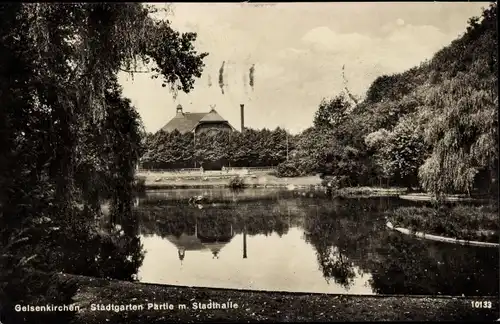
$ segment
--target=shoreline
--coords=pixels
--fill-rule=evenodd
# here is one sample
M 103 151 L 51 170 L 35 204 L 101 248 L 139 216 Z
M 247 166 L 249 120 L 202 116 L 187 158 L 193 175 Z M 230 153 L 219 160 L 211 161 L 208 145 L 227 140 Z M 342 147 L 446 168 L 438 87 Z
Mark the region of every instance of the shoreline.
M 213 288 L 204 288 L 177 286 L 111 280 L 59 273 L 49 274 L 36 272 L 31 281 L 43 282 L 45 293 L 54 289 L 66 294 L 67 303 L 80 307 L 80 312 L 74 313 L 71 323 L 101 323 L 106 322 L 135 323 L 177 321 L 187 322 L 214 321 L 335 321 L 426 320 L 497 320 L 498 297 L 487 297 L 372 295 L 363 296 L 355 295 L 321 294 L 282 292 L 270 292 Z M 169 303 L 173 305 L 172 310 L 164 311 L 144 308 L 140 311 L 89 311 L 92 304 L 114 305 L 145 304 L 159 304 Z M 184 309 L 178 309 L 177 305 L 199 303 L 207 304 L 211 302 L 239 304 L 237 308 L 196 310 L 191 307 Z M 491 309 L 474 309 L 470 304 L 479 298 L 491 304 Z M 33 313 L 33 322 L 39 321 L 41 313 Z M 64 316 L 60 313 L 44 314 L 53 317 Z
M 419 202 L 432 202 L 434 199 L 431 195 L 424 193 L 407 194 L 407 188 L 389 188 L 367 187 L 346 187 L 338 190 L 335 196 L 348 196 L 365 197 L 390 196 L 397 197 L 403 200 Z M 181 189 L 231 189 L 232 187 L 227 183 L 218 182 L 214 183 L 208 183 L 198 182 L 177 184 L 174 180 L 167 182 L 148 182 L 141 186 L 146 191 L 164 190 Z M 327 189 L 320 184 L 302 184 L 296 181 L 288 183 L 275 183 L 271 182 L 265 183 L 245 183 L 242 188 L 237 188 L 238 190 L 243 189 L 286 189 L 290 190 L 303 189 L 324 191 Z M 482 198 L 448 196 L 444 198 L 444 202 L 465 202 L 488 203 L 492 199 Z
M 223 188 L 231 188 L 230 184 L 218 183 L 204 183 L 183 184 L 165 183 L 149 183 L 144 185 L 145 190 L 156 190 L 179 189 L 200 189 Z M 242 188 L 237 188 L 240 189 L 263 188 L 275 188 L 284 189 L 288 187 L 288 184 L 247 184 Z M 304 189 L 317 188 L 317 185 L 293 185 L 299 189 Z
M 140 189 L 146 191 L 182 189 L 231 189 L 229 182 L 231 178 L 239 176 L 244 182 L 241 188 L 235 189 L 272 189 L 303 190 L 326 191 L 327 188 L 322 185 L 322 181 L 318 176 L 286 177 L 281 178 L 265 173 L 243 174 L 222 174 L 218 171 L 211 174 L 202 175 L 198 174 L 177 174 L 166 172 L 150 172 L 136 174 L 136 179 L 141 180 Z M 348 197 L 373 197 L 392 196 L 397 197 L 403 200 L 414 201 L 429 202 L 434 200 L 433 195 L 423 192 L 415 192 L 409 193 L 407 188 L 391 187 L 387 188 L 363 186 L 361 187 L 348 187 L 338 189 L 333 196 Z M 462 195 L 449 195 L 444 198 L 444 202 L 489 202 L 491 199 L 480 197 L 466 197 Z
M 375 196 L 393 196 L 404 200 L 428 202 L 435 200 L 431 195 L 424 193 L 407 194 L 407 188 L 389 188 L 367 187 L 346 187 L 338 190 L 335 196 L 377 197 Z M 200 182 L 176 184 L 174 180 L 169 182 L 148 182 L 143 185 L 143 189 L 147 191 L 181 189 L 231 189 L 232 187 L 227 183 L 206 183 Z M 325 191 L 327 189 L 320 184 L 301 184 L 297 181 L 288 183 L 245 183 L 242 188 L 237 188 L 238 190 L 245 189 L 287 189 L 289 190 L 304 189 Z M 444 198 L 444 202 L 471 202 L 486 203 L 492 200 L 485 198 L 463 197 L 448 196 Z
M 467 246 L 484 247 L 494 248 L 498 248 L 500 245 L 499 243 L 488 242 L 469 240 L 460 239 L 448 237 L 416 231 L 411 230 L 406 228 L 398 227 L 394 226 L 391 222 L 387 222 L 386 227 L 390 229 L 398 232 L 405 235 L 411 236 L 415 236 L 416 238 L 445 243 L 456 244 Z
M 487 202 L 491 201 L 491 199 L 479 197 L 467 197 L 459 195 L 448 195 L 443 198 L 445 202 Z M 398 195 L 401 200 L 402 199 L 412 201 L 422 201 L 426 202 L 435 201 L 435 197 L 429 194 L 425 193 L 413 193 L 409 194 Z
M 338 190 L 332 197 L 351 198 L 362 198 L 385 197 L 398 197 L 405 192 L 405 189 L 391 188 L 347 187 Z M 143 185 L 144 191 L 154 191 L 187 189 L 234 189 L 229 184 L 176 184 L 166 183 L 150 184 L 152 183 Z M 279 189 L 291 191 L 298 190 L 307 190 L 325 192 L 326 194 L 326 188 L 319 186 L 321 185 L 299 184 L 275 184 L 246 184 L 241 188 L 237 188 L 234 190 L 257 189 Z
M 301 189 L 319 191 L 326 191 L 326 187 L 322 186 L 320 180 L 310 179 L 313 177 L 301 177 L 299 178 L 258 178 L 260 179 L 245 178 L 245 182 L 241 188 L 234 188 L 238 190 L 243 189 L 286 189 L 292 191 Z M 229 182 L 219 178 L 210 178 L 206 181 L 193 181 L 186 180 L 182 181 L 178 181 L 167 179 L 160 181 L 145 181 L 141 187 L 147 191 L 163 190 L 182 189 L 231 189 Z M 363 186 L 365 187 L 348 187 L 339 189 L 335 192 L 335 196 L 393 196 L 397 197 L 407 192 L 407 188 L 398 188 L 394 187 L 386 188 Z

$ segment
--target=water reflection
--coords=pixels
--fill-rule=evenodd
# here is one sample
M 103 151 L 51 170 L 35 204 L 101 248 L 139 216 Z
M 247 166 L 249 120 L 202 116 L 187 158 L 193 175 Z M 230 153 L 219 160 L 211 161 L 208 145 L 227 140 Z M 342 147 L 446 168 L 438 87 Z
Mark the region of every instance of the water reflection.
M 59 272 L 104 278 L 110 278 L 122 280 L 134 280 L 144 258 L 144 253 L 139 234 L 139 222 L 137 213 L 122 214 L 117 224 L 117 228 L 113 229 L 108 225 L 108 218 L 101 221 L 107 224 L 89 224 L 87 215 L 83 212 L 80 214 L 75 212 L 72 226 L 66 226 L 47 222 L 28 229 L 25 234 L 29 239 L 26 245 L 19 247 L 16 252 L 20 255 L 34 256 L 31 263 L 34 268 L 45 272 Z
M 231 223 L 215 224 L 215 225 L 208 222 L 201 222 L 200 225 L 197 219 L 194 226 L 193 232 L 182 233 L 181 235 L 167 235 L 165 238 L 177 247 L 179 259 L 182 263 L 185 257 L 186 251 L 200 251 L 207 250 L 211 251 L 213 258 L 219 258 L 219 254 L 223 247 L 233 239 L 234 235 L 233 227 Z M 217 228 L 216 232 L 212 231 Z
M 109 226 L 103 227 L 94 234 L 87 236 L 81 235 L 75 240 L 73 236 L 67 233 L 62 243 L 58 240 L 47 240 L 53 244 L 52 250 L 51 259 L 43 261 L 58 271 L 70 273 L 77 273 L 83 275 L 124 280 L 136 280 L 138 270 L 141 266 L 144 258 L 144 252 L 139 233 L 139 228 L 138 215 L 134 213 L 121 216 L 113 229 L 109 229 Z
M 306 241 L 310 243 L 314 246 L 316 253 L 319 266 L 327 282 L 332 279 L 337 283 L 348 289 L 356 276 L 354 269 L 354 265 L 347 256 L 344 250 L 337 246 L 333 245 L 332 241 L 329 236 L 337 234 L 334 230 L 328 226 L 330 224 L 325 224 L 324 228 L 315 227 L 311 230 L 308 230 L 305 236 Z M 321 229 L 326 229 L 326 231 L 321 231 Z
M 485 248 L 465 247 L 440 243 L 416 240 L 398 235 L 389 235 L 380 238 L 378 250 L 378 258 L 369 260 L 367 268 L 378 274 L 373 277 L 371 284 L 377 293 L 390 294 L 427 294 L 460 295 L 472 296 L 485 295 L 489 296 L 498 295 L 498 250 Z
M 364 294 L 390 294 L 498 295 L 498 252 L 494 249 L 481 249 L 420 241 L 387 231 L 382 215 L 385 211 L 412 203 L 391 198 L 330 200 L 289 192 L 249 190 L 235 194 L 228 190 L 205 191 L 186 192 L 186 197 L 182 197 L 182 192 L 166 192 L 164 198 L 158 193 L 142 198 L 137 209 L 140 219 L 141 240 L 147 253 L 138 274 L 142 281 L 171 284 L 249 289 Z M 203 209 L 188 204 L 189 195 L 203 195 Z
M 332 293 L 343 290 L 341 286 L 334 283 L 328 285 L 317 265 L 313 249 L 301 239 L 303 234 L 301 229 L 294 227 L 289 230 L 288 234 L 281 237 L 275 234 L 266 236 L 261 234 L 253 236 L 247 234 L 247 258 L 242 258 L 242 246 L 244 234 L 236 234 L 232 241 L 224 247 L 219 259 L 214 259 L 209 251 L 189 251 L 181 264 L 178 259 L 178 251 L 176 247 L 157 236 L 144 237 L 143 243 L 147 251 L 143 266 L 140 270 L 139 276 L 143 282 L 158 282 L 178 285 L 248 289 L 285 291 L 326 292 Z M 356 281 L 353 289 L 357 293 L 366 293 L 369 276 Z M 267 249 L 266 253 L 262 252 Z

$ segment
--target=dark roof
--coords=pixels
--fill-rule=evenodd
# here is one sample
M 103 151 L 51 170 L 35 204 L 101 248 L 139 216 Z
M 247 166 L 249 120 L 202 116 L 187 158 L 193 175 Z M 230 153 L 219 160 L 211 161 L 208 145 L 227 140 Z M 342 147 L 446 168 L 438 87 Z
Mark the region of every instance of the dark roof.
M 215 110 L 212 110 L 206 114 L 205 115 L 200 121 L 201 122 L 225 122 L 226 120 L 221 117 Z
M 213 109 L 207 113 L 191 113 L 187 112 L 180 114 L 178 114 L 167 123 L 161 130 L 167 132 L 171 132 L 177 129 L 180 133 L 186 133 L 192 131 L 198 124 L 206 122 L 208 123 L 213 122 L 222 122 L 227 123 L 234 131 L 234 128 L 222 117 Z
M 186 112 L 181 115 L 177 115 L 166 124 L 162 129 L 163 131 L 167 132 L 171 132 L 177 129 L 180 133 L 185 133 L 193 130 L 194 128 L 207 113 L 190 113 Z

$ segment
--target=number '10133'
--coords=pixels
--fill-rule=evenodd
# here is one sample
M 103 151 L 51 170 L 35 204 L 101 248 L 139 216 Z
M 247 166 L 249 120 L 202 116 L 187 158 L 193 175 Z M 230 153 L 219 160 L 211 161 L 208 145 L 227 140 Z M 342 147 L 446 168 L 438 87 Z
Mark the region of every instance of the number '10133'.
M 481 308 L 488 309 L 492 308 L 492 302 L 490 301 L 471 301 L 471 306 L 474 308 Z

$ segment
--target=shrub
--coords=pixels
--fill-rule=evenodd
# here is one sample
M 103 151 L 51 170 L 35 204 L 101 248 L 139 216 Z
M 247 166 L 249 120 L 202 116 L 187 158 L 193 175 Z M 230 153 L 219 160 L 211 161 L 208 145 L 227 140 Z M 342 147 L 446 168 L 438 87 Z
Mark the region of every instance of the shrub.
M 498 221 L 497 207 L 493 206 L 467 206 L 459 205 L 454 207 L 446 206 L 441 206 L 437 208 L 425 207 L 400 207 L 385 214 L 396 226 L 406 227 L 411 230 L 425 232 L 429 234 L 441 235 L 460 239 L 479 240 L 484 240 L 490 242 L 498 242 L 498 232 L 499 228 Z M 486 234 L 482 231 L 493 231 L 495 234 Z
M 145 181 L 146 183 L 146 178 L 144 177 L 136 177 L 136 178 L 133 183 L 133 189 L 135 193 L 142 193 L 146 190 Z
M 229 182 L 229 187 L 233 189 L 241 189 L 245 187 L 244 179 L 241 177 L 237 175 L 237 176 L 231 178 Z
M 277 166 L 276 175 L 279 177 L 297 177 L 303 175 L 303 172 L 300 171 L 295 162 L 291 161 L 287 161 L 282 163 Z
M 321 176 L 320 176 L 322 180 L 321 182 L 322 186 L 326 187 L 329 189 L 335 190 L 340 188 L 340 183 L 338 177 L 334 176 L 326 176 L 322 174 Z

